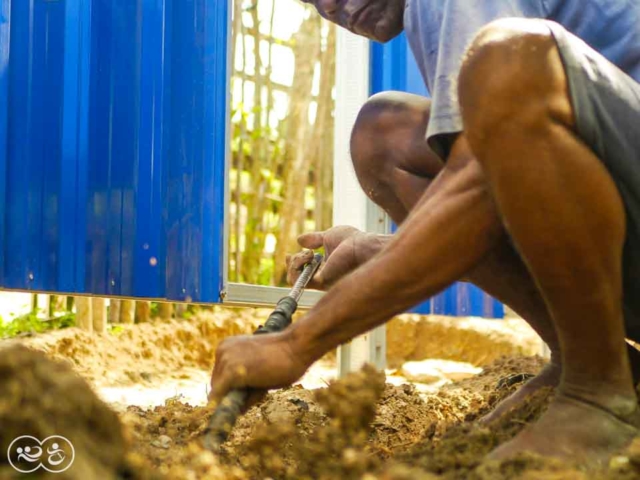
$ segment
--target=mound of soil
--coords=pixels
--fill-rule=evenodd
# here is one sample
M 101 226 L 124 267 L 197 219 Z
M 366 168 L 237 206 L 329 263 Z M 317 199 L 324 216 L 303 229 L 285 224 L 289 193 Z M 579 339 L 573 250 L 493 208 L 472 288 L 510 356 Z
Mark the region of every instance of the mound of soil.
M 120 325 L 118 329 L 105 334 L 88 332 L 73 328 L 56 331 L 21 341 L 27 346 L 45 352 L 49 357 L 70 363 L 82 376 L 99 385 L 122 385 L 151 383 L 168 376 L 179 377 L 186 366 L 210 370 L 217 346 L 225 337 L 251 333 L 266 317 L 263 310 L 215 308 L 211 311 L 203 311 L 188 320 L 157 321 L 133 325 Z
M 384 375 L 369 368 L 332 383 L 326 388 L 311 391 L 298 387 L 272 392 L 264 401 L 241 417 L 221 453 L 216 455 L 202 448 L 200 440 L 212 408 L 190 406 L 176 397 L 153 409 L 130 407 L 120 417 L 96 397 L 89 385 L 68 367 L 72 367 L 94 383 L 148 383 L 163 375 L 178 375 L 186 367 L 210 368 L 216 344 L 225 336 L 251 332 L 264 316 L 260 311 L 217 310 L 190 320 L 137 325 L 123 328 L 118 334 L 96 335 L 71 329 L 26 340 L 29 345 L 64 363 L 10 342 L 2 342 L 0 350 L 0 449 L 6 450 L 15 437 L 27 434 L 40 438 L 59 434 L 71 440 L 77 453 L 73 468 L 50 478 L 91 479 L 128 478 L 172 480 L 225 479 L 238 480 L 266 478 L 276 479 L 445 480 L 570 479 L 625 480 L 640 479 L 640 437 L 600 472 L 585 472 L 569 464 L 528 456 L 501 463 L 484 462 L 485 455 L 538 417 L 550 399 L 550 390 L 541 391 L 491 429 L 479 425 L 476 421 L 543 367 L 545 361 L 538 357 L 504 357 L 485 365 L 481 374 L 445 386 L 434 393 L 424 394 L 410 384 L 396 386 L 385 383 Z M 441 349 L 441 358 L 463 359 L 477 365 L 489 361 L 486 350 L 496 351 L 495 337 L 478 355 L 463 357 Z M 4 455 L 0 462 L 0 479 L 19 475 L 6 462 Z M 476 330 L 451 346 L 456 352 L 476 337 Z M 419 360 L 425 352 L 408 344 L 409 359 Z M 441 345 L 451 344 L 441 321 L 430 332 L 442 330 Z
M 523 356 L 534 355 L 540 352 L 541 341 L 535 332 L 521 319 L 514 318 L 498 321 L 474 318 L 456 318 L 434 315 L 424 316 L 411 314 L 397 316 L 387 323 L 387 359 L 389 367 L 396 368 L 405 362 L 429 359 L 439 359 L 470 363 L 477 366 L 485 366 L 504 356 Z
M 132 455 L 126 456 L 129 448 L 117 415 L 97 398 L 86 382 L 64 364 L 47 359 L 43 354 L 20 346 L 7 344 L 0 353 L 0 391 L 5 392 L 0 402 L 1 437 L 0 448 L 6 449 L 11 441 L 26 432 L 41 439 L 51 435 L 61 435 L 72 441 L 76 451 L 75 465 L 61 478 L 116 478 L 120 477 L 199 478 L 360 478 L 366 473 L 383 471 L 383 461 L 428 439 L 433 440 L 442 435 L 448 425 L 461 422 L 469 412 L 482 406 L 487 398 L 471 390 L 453 393 L 445 391 L 422 398 L 411 385 L 396 386 L 385 385 L 383 375 L 370 368 L 334 383 L 330 387 L 313 392 L 298 387 L 273 393 L 259 406 L 254 408 L 240 419 L 220 459 L 202 449 L 198 441 L 211 411 L 205 407 L 192 407 L 170 398 L 164 406 L 149 410 L 132 407 L 123 417 L 132 445 Z M 9 477 L 13 470 L 2 464 L 2 478 Z M 490 368 L 486 377 L 490 383 L 495 382 Z M 481 375 L 474 385 L 481 385 Z
M 127 448 L 123 428 L 116 413 L 100 400 L 85 381 L 63 363 L 50 360 L 43 354 L 18 345 L 6 345 L 0 349 L 0 452 L 0 478 L 25 478 L 24 474 L 19 473 L 11 467 L 5 454 L 14 440 L 27 434 L 42 441 L 51 436 L 62 436 L 70 441 L 75 451 L 75 457 L 70 469 L 51 477 L 77 480 L 96 479 L 113 479 L 130 475 L 131 470 L 126 459 Z M 71 455 L 70 449 L 64 444 L 65 456 Z M 13 450 L 12 460 L 16 463 L 17 459 Z M 30 465 L 22 466 L 26 471 Z

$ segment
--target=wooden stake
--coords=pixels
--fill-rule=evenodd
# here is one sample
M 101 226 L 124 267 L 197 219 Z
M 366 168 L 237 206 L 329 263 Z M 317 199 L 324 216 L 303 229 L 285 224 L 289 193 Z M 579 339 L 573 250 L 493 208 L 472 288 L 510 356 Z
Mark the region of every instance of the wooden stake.
M 136 301 L 135 314 L 135 322 L 137 323 L 150 322 L 150 310 L 151 304 L 147 301 Z
M 107 329 L 107 318 L 106 303 L 104 298 L 95 297 L 91 299 L 92 301 L 92 314 L 93 330 L 98 333 L 106 333 Z
M 109 323 L 114 324 L 120 323 L 121 319 L 120 310 L 121 312 L 121 300 L 117 299 L 110 299 L 109 312 Z
M 76 297 L 75 301 L 76 307 L 76 321 L 78 328 L 87 331 L 93 331 L 92 307 L 92 303 L 91 298 L 87 297 Z
M 160 302 L 158 303 L 159 309 L 159 316 L 162 321 L 167 321 L 171 320 L 173 312 L 173 304 L 171 303 L 164 302 Z
M 120 319 L 121 323 L 126 324 L 134 324 L 135 316 L 135 300 L 121 300 L 120 315 Z

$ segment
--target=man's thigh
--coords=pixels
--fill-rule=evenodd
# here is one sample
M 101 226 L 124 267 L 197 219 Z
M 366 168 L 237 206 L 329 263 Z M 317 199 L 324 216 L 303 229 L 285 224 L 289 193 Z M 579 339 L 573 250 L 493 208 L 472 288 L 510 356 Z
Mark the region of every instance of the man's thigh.
M 629 337 L 640 340 L 640 84 L 582 41 L 555 23 L 547 22 L 556 41 L 565 69 L 575 116 L 577 133 L 602 161 L 616 183 L 625 204 L 628 228 L 623 260 L 625 321 Z

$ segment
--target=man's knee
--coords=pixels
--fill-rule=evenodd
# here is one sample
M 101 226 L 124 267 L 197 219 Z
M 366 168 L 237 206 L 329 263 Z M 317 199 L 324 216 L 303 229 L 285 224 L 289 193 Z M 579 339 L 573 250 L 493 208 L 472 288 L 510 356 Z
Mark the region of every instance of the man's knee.
M 522 19 L 503 19 L 491 23 L 482 29 L 472 43 L 465 57 L 459 79 L 459 98 L 462 111 L 465 131 L 474 149 L 489 139 L 504 134 L 503 129 L 516 127 L 531 130 L 546 126 L 552 121 L 559 121 L 571 126 L 573 120 L 565 73 L 556 43 L 545 21 Z
M 400 161 L 401 153 L 413 141 L 415 136 L 412 132 L 421 132 L 423 139 L 428 121 L 430 106 L 429 99 L 399 92 L 383 92 L 373 96 L 364 104 L 359 113 L 351 135 L 351 154 L 355 170 L 361 183 L 370 184 L 385 177 L 386 173 Z
M 394 107 L 393 96 L 394 92 L 382 92 L 369 98 L 359 111 L 351 136 L 351 152 L 354 162 L 369 162 L 373 152 L 371 146 L 372 142 L 379 144 L 381 135 L 384 135 L 389 125 L 388 119 L 394 115 Z

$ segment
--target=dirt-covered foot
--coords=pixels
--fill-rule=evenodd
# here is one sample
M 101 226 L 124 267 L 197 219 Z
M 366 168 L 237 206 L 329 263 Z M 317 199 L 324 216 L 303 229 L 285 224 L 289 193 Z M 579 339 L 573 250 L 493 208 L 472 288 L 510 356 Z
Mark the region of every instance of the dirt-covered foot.
M 559 458 L 571 462 L 576 462 L 584 466 L 596 467 L 607 461 L 612 455 L 626 447 L 637 434 L 640 423 L 640 413 L 637 407 L 630 407 L 626 415 L 615 415 L 601 406 L 558 394 L 538 422 L 528 427 L 514 438 L 497 448 L 488 456 L 488 460 L 505 460 L 523 452 L 527 452 L 549 457 Z
M 557 364 L 547 364 L 540 373 L 528 381 L 515 392 L 497 405 L 494 410 L 478 420 L 478 422 L 486 425 L 502 419 L 508 413 L 521 405 L 532 395 L 544 388 L 551 387 L 555 387 L 558 385 L 561 373 L 561 367 Z

